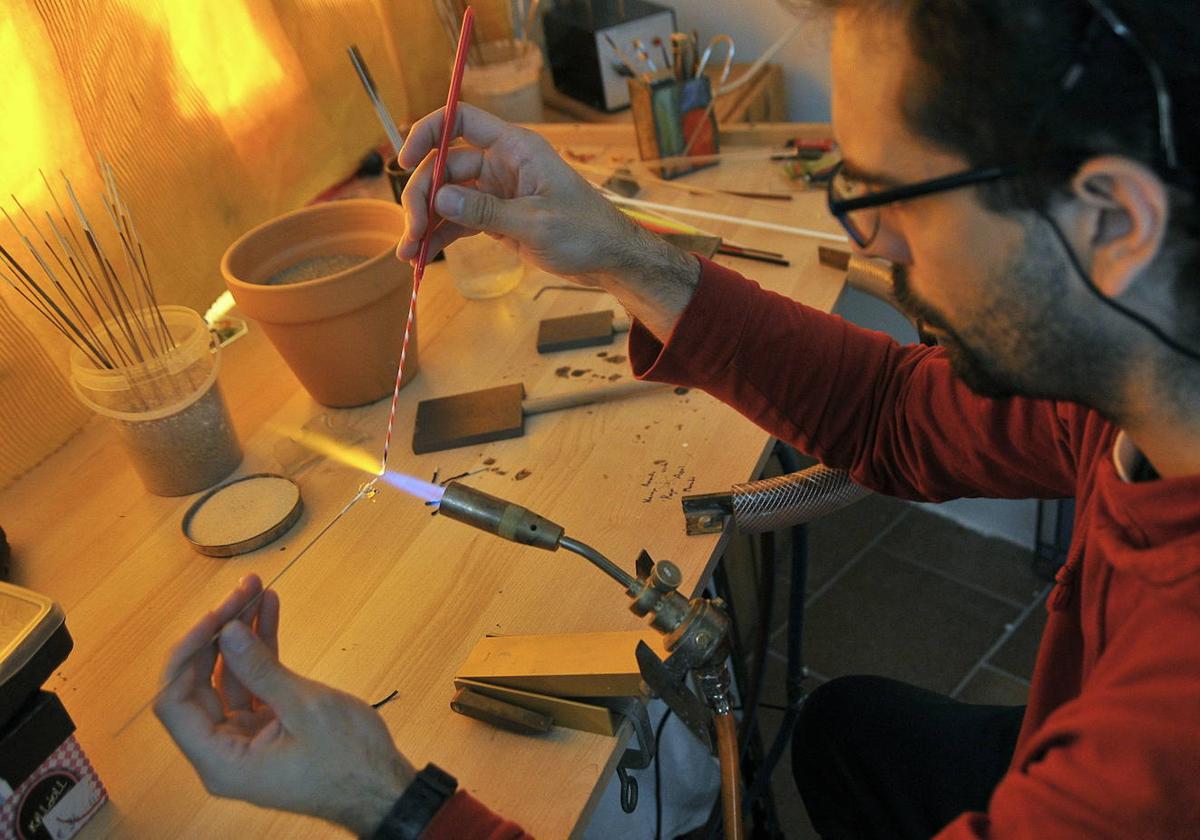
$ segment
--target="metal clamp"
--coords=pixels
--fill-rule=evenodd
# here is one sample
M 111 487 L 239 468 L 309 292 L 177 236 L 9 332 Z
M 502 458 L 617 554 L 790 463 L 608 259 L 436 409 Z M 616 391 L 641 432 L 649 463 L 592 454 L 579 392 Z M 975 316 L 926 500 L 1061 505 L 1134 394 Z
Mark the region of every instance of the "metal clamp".
M 699 535 L 721 533 L 733 516 L 733 501 L 731 492 L 685 496 L 682 501 L 682 506 L 685 517 L 687 535 Z
M 642 700 L 631 697 L 621 697 L 607 699 L 604 704 L 613 712 L 622 716 L 630 723 L 637 742 L 637 747 L 628 747 L 618 761 L 616 772 L 620 781 L 620 802 L 622 810 L 629 815 L 636 809 L 639 794 L 637 779 L 630 775 L 628 771 L 647 768 L 655 757 L 656 746 L 646 706 Z

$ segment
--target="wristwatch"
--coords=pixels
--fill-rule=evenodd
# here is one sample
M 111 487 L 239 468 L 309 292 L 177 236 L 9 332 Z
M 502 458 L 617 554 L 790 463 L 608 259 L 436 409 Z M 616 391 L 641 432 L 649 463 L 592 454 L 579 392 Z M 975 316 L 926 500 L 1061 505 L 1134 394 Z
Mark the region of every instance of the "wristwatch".
M 430 762 L 415 776 L 414 780 L 397 800 L 377 830 L 370 836 L 370 840 L 418 840 L 442 805 L 455 793 L 458 785 L 456 778 Z

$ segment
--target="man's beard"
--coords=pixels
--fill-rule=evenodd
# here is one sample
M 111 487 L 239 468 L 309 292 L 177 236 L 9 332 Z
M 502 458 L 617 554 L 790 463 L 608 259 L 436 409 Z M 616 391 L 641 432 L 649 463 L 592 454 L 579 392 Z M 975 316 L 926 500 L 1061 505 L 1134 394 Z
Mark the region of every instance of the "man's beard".
M 980 305 L 973 323 L 952 326 L 938 310 L 912 293 L 904 266 L 897 267 L 895 282 L 896 301 L 907 314 L 932 328 L 956 375 L 974 392 L 993 399 L 1015 396 L 1068 400 L 1084 403 L 1105 412 L 1116 409 L 1116 405 L 1105 405 L 1116 397 L 1121 362 L 1113 346 L 1093 340 L 1096 327 L 1068 303 L 1070 287 L 1079 281 L 1056 242 L 1039 222 L 1026 227 L 1025 248 L 979 282 Z
M 907 266 L 896 266 L 894 273 L 895 294 L 898 305 L 905 313 L 916 322 L 935 331 L 938 345 L 945 351 L 953 372 L 973 391 L 982 396 L 993 398 L 1005 398 L 1017 394 L 1016 388 L 983 357 L 972 349 L 945 320 L 938 311 L 913 294 L 908 284 Z

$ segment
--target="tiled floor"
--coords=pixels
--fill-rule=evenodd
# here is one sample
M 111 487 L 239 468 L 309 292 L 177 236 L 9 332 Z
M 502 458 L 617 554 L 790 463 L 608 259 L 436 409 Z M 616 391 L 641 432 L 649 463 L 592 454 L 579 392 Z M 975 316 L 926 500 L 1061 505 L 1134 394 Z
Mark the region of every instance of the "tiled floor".
M 1030 552 L 1004 541 L 987 538 L 914 505 L 874 495 L 810 526 L 810 564 L 804 636 L 805 660 L 809 670 L 807 689 L 842 674 L 879 674 L 903 680 L 971 702 L 1017 704 L 1025 702 L 1036 649 L 1044 622 L 1044 598 L 1049 586 L 1033 573 Z M 763 701 L 770 706 L 782 707 L 786 701 L 784 685 L 788 567 L 786 551 L 780 558 L 774 593 L 771 644 Z M 815 838 L 791 779 L 789 749 L 771 779 L 777 805 L 788 840 Z M 755 610 L 747 588 L 733 581 L 734 605 L 743 629 L 753 622 Z M 783 718 L 779 709 L 765 708 L 761 715 L 768 744 Z M 733 545 L 728 566 L 751 558 L 747 543 Z

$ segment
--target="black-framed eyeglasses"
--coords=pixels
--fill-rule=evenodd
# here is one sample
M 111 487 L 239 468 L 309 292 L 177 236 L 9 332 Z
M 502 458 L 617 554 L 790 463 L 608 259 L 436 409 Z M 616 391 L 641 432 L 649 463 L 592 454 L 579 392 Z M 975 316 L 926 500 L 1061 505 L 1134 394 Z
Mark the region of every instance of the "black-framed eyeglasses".
M 828 182 L 827 191 L 828 208 L 859 248 L 866 248 L 874 239 L 880 227 L 880 209 L 885 205 L 957 189 L 963 187 L 997 180 L 1017 174 L 1019 170 L 1017 166 L 995 166 L 974 168 L 940 177 L 875 192 L 868 191 L 864 182 L 844 173 L 844 162 L 838 162 Z
M 867 247 L 877 235 L 880 224 L 880 208 L 892 203 L 997 180 L 1018 174 L 1020 167 L 1013 165 L 979 167 L 937 178 L 875 192 L 869 191 L 861 180 L 848 176 L 839 162 L 828 181 L 827 196 L 829 210 L 859 247 Z M 1165 169 L 1174 176 L 1181 177 L 1171 115 L 1172 103 L 1163 70 L 1130 29 L 1103 0 L 1084 0 L 1096 15 L 1095 21 L 1101 22 L 1136 54 L 1143 65 L 1154 88 L 1157 113 L 1157 131 Z M 1059 96 L 1054 96 L 1034 119 L 1030 134 L 1036 136 L 1046 115 L 1061 96 L 1072 91 L 1086 71 L 1087 50 L 1068 67 L 1059 84 Z

